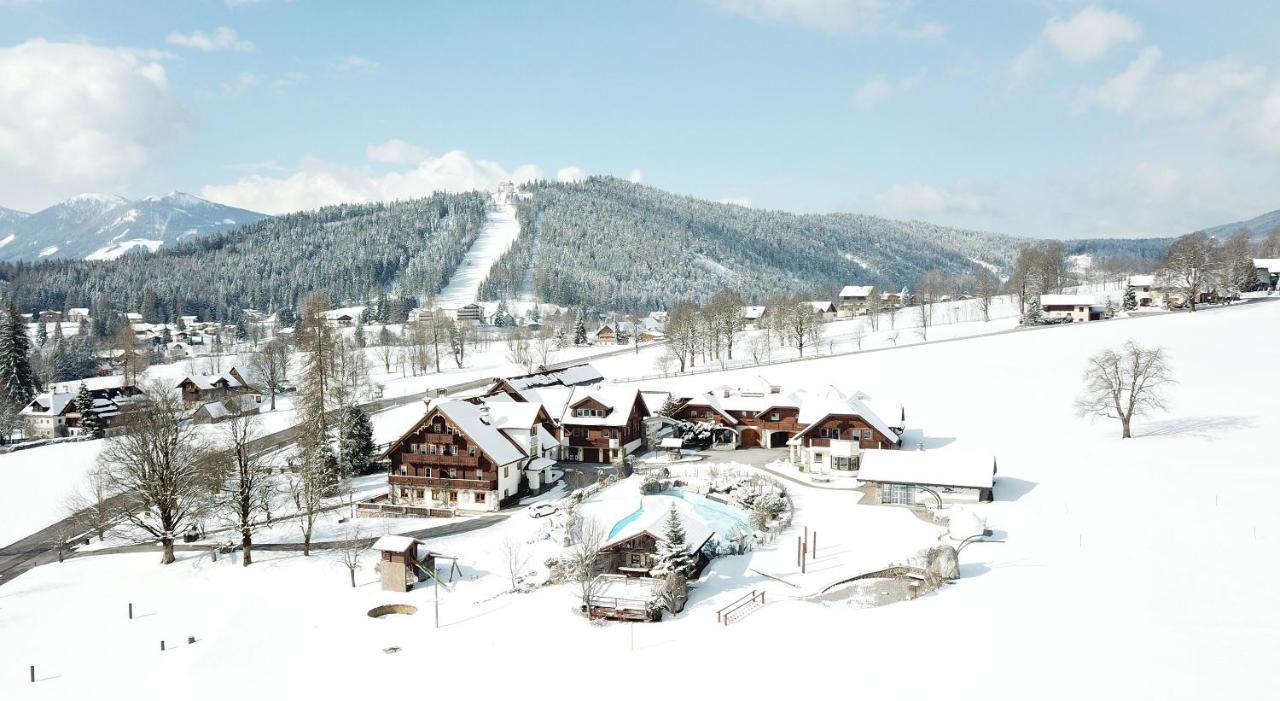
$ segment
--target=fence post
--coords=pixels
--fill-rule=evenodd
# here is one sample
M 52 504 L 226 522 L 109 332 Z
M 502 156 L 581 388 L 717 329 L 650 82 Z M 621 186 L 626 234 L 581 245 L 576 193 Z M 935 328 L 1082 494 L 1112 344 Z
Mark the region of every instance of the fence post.
M 30 669 L 30 682 L 33 683 L 36 681 L 35 674 L 35 666 L 31 664 Z

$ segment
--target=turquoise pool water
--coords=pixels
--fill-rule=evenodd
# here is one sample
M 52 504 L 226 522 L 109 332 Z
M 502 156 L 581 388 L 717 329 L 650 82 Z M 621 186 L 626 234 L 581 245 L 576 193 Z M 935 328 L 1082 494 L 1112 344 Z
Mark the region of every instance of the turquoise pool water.
M 609 533 L 609 538 L 613 538 L 627 526 L 636 520 L 646 511 L 652 509 L 666 512 L 669 508 L 671 500 L 680 500 L 689 504 L 697 515 L 709 524 L 718 535 L 725 535 L 737 530 L 751 531 L 746 513 L 736 508 L 710 499 L 700 494 L 673 490 L 642 497 L 640 506 L 633 512 L 616 523 Z

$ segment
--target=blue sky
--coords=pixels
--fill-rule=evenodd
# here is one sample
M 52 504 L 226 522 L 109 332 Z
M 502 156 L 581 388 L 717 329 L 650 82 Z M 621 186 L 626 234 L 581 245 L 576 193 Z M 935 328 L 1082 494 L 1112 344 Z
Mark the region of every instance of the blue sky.
M 409 197 L 438 189 L 490 187 L 500 179 L 614 174 L 680 193 L 792 211 L 856 211 L 1035 236 L 1119 236 L 1178 233 L 1280 208 L 1280 74 L 1275 47 L 1280 7 L 1265 3 L 1158 0 L 1105 4 L 1019 0 L 936 2 L 896 0 L 659 0 L 648 2 L 499 2 L 365 3 L 308 1 L 74 2 L 67 0 L 0 0 L 0 105 L 0 155 L 0 205 L 31 211 L 81 191 L 108 191 L 132 197 L 181 190 L 271 213 L 347 200 Z

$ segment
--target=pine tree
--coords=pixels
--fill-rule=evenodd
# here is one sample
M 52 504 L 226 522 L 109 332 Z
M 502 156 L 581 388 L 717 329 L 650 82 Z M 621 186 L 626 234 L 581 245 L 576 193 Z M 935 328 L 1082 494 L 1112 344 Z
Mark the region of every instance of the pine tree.
M 579 346 L 587 344 L 587 336 L 585 324 L 585 317 L 582 311 L 579 310 L 575 323 L 574 340 L 574 344 Z
M 47 324 L 41 322 L 37 324 L 36 333 L 36 342 L 38 347 L 42 348 L 46 345 L 48 338 Z M 55 322 L 57 326 L 61 327 L 59 322 Z
M 373 440 L 373 428 L 368 416 L 358 406 L 349 406 L 344 410 L 341 422 L 339 436 L 339 466 L 344 477 L 363 474 L 370 469 L 375 448 Z
M 81 382 L 74 403 L 79 416 L 79 426 L 81 430 L 95 438 L 102 438 L 104 433 L 100 418 L 94 410 L 94 400 L 86 385 Z
M 1123 299 L 1123 309 L 1126 311 L 1131 311 L 1136 309 L 1138 307 L 1135 290 L 1133 286 L 1127 286 Z
M 15 305 L 10 304 L 7 312 L 0 320 L 0 401 L 6 402 L 12 407 L 20 409 L 30 401 L 35 387 L 35 380 L 30 360 L 31 347 L 27 335 L 26 324 L 19 314 Z
M 673 502 L 664 523 L 664 530 L 662 538 L 658 543 L 656 557 L 657 563 L 651 572 L 656 576 L 666 576 L 670 574 L 688 576 L 692 570 L 694 562 L 693 557 L 688 551 L 685 531 L 677 510 L 676 506 Z
M 354 342 L 357 348 L 361 348 L 362 349 L 366 347 L 366 338 L 363 323 L 357 323 L 354 330 L 353 337 Z
M 1025 325 L 1037 325 L 1042 324 L 1044 320 L 1042 308 L 1040 303 L 1039 296 L 1032 294 L 1027 303 L 1027 307 L 1024 313 L 1023 321 Z

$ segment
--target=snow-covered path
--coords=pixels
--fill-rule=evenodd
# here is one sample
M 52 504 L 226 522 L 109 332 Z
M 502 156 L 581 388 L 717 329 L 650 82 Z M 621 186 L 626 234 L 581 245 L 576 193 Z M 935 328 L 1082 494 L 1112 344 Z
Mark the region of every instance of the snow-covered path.
M 464 259 L 440 294 L 437 302 L 441 308 L 456 308 L 476 301 L 479 287 L 498 258 L 509 248 L 519 235 L 519 226 L 515 216 L 515 206 L 504 200 L 498 200 L 497 208 L 489 213 L 484 228 L 467 253 Z

